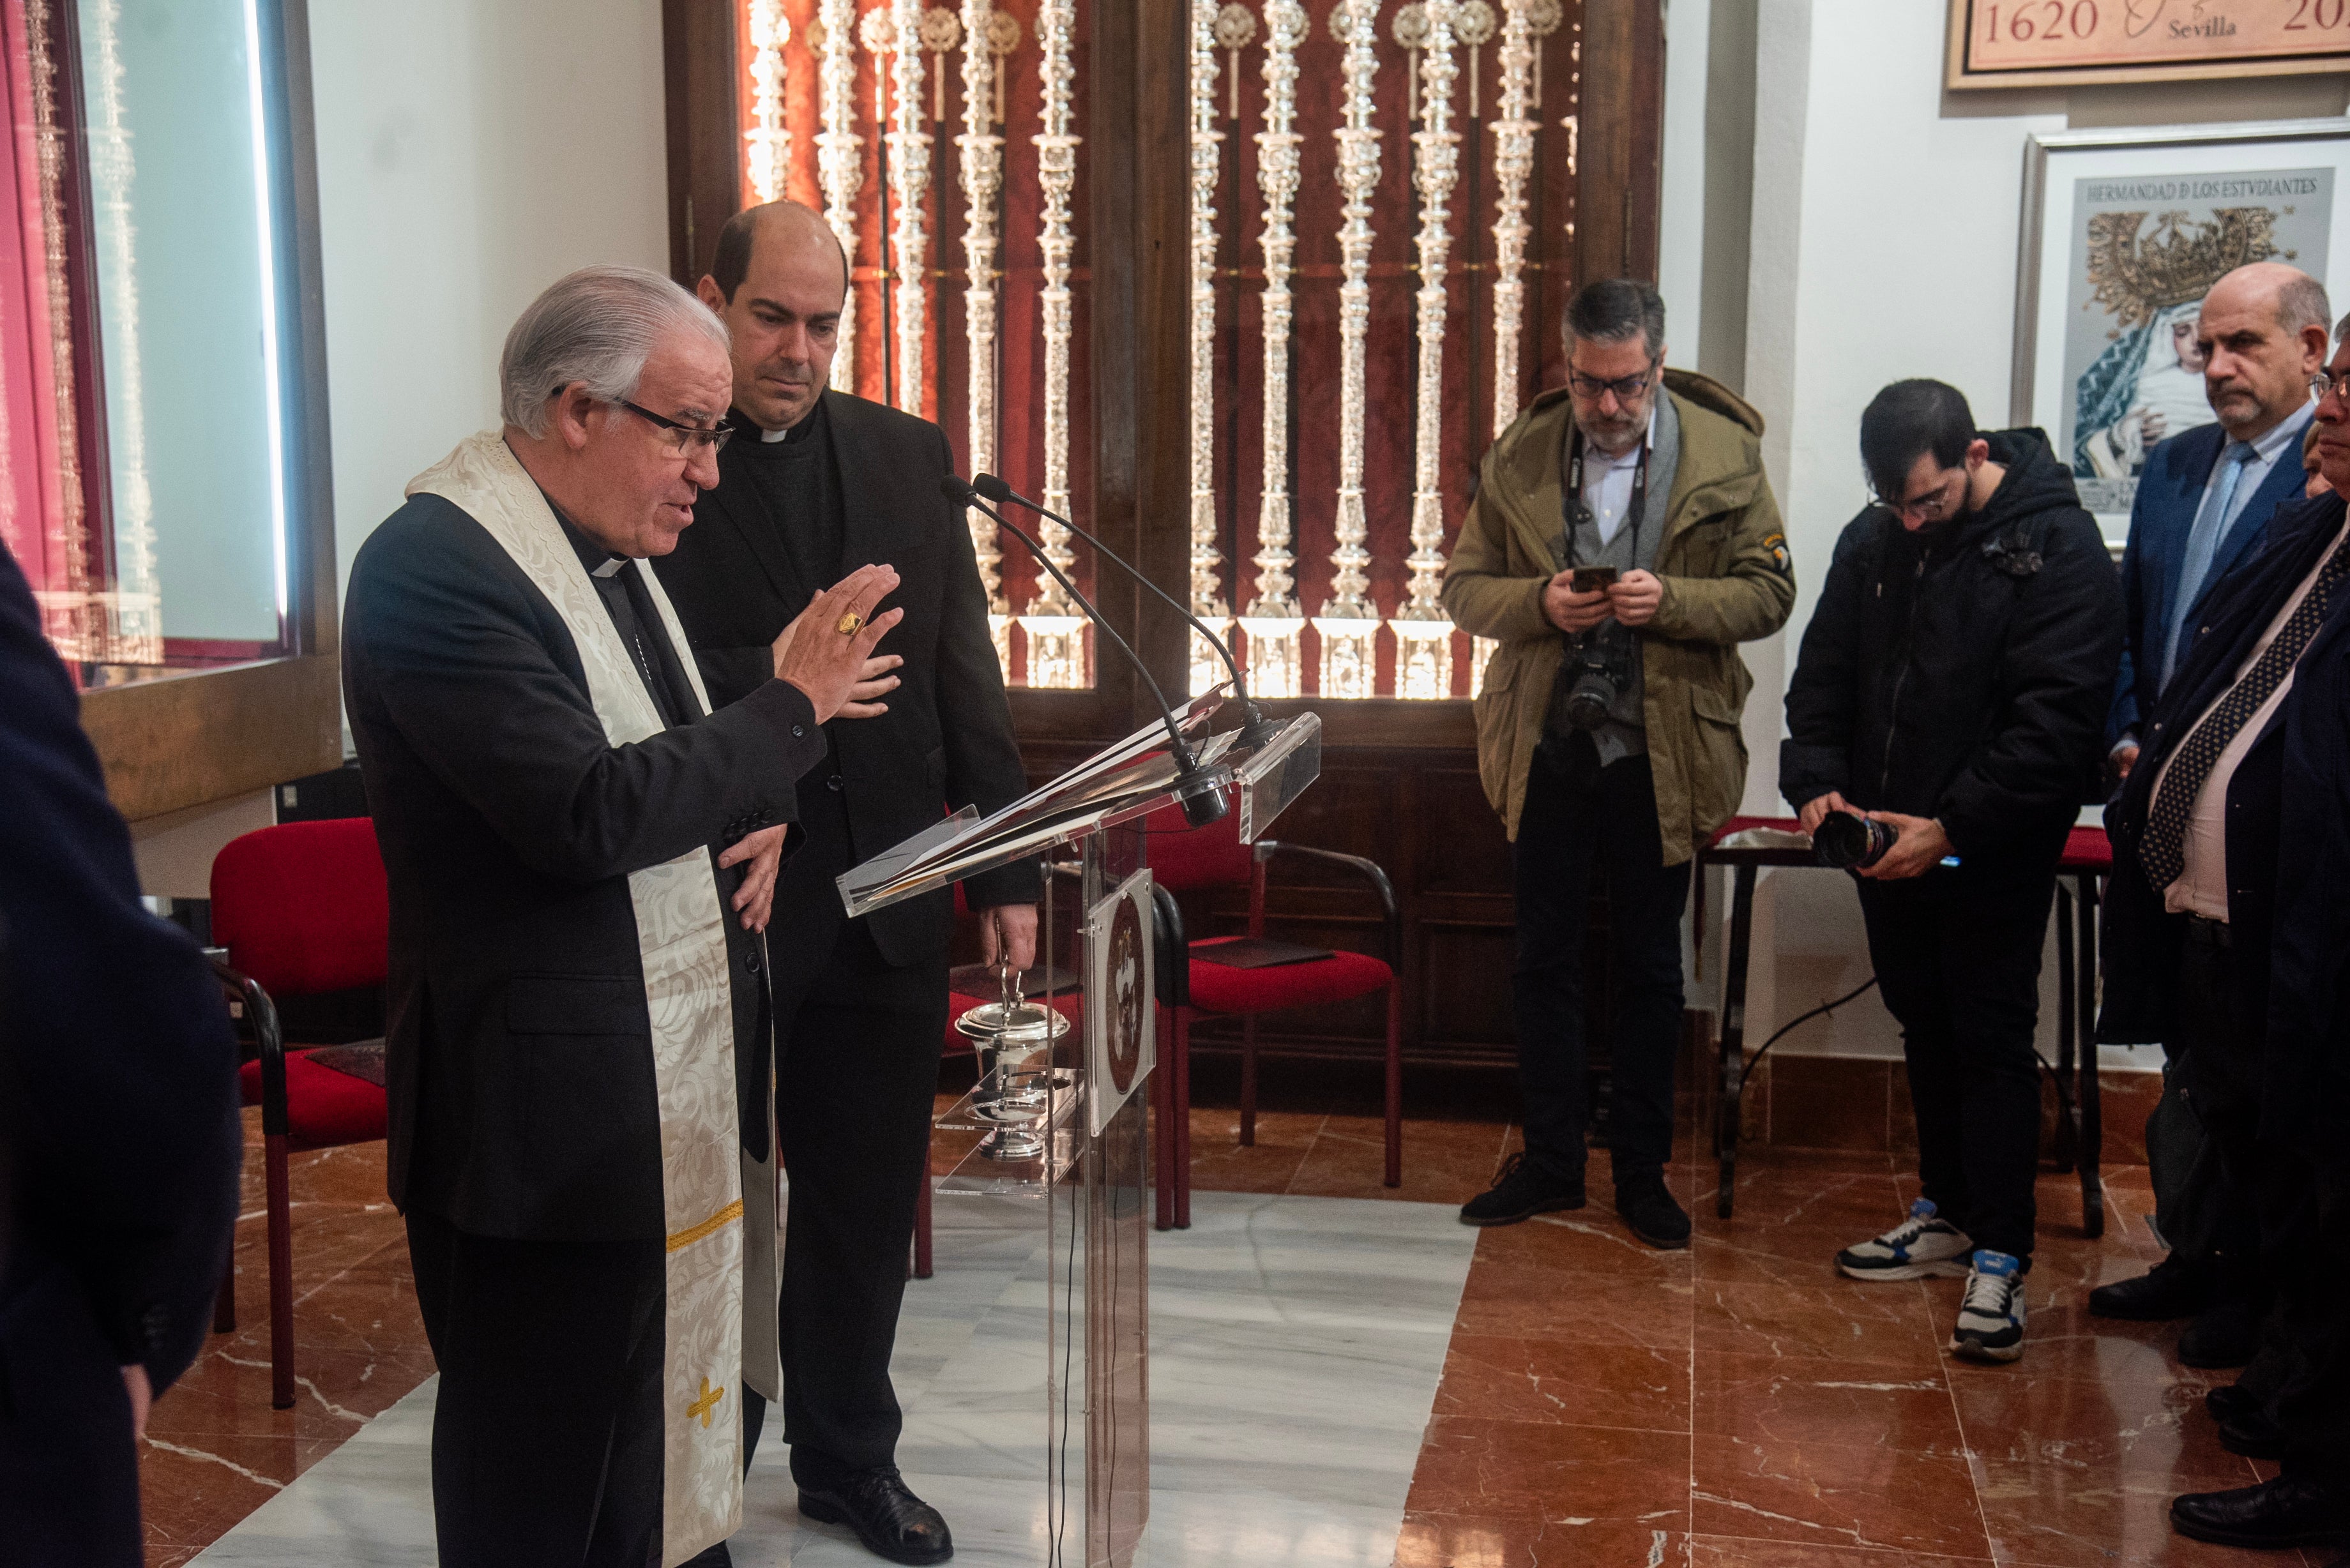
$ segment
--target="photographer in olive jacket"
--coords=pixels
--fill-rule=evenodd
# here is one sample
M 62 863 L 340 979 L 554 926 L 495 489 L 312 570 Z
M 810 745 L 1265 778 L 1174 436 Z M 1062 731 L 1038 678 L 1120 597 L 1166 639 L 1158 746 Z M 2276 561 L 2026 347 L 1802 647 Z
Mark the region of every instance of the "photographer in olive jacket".
M 1776 632 L 1795 598 L 1792 568 L 1760 453 L 1761 416 L 1706 377 L 1665 369 L 1664 309 L 1653 288 L 1616 279 L 1579 290 L 1565 312 L 1570 387 L 1539 397 L 1487 452 L 1447 571 L 1443 603 L 1461 629 L 1500 640 L 1475 701 L 1481 775 L 1514 843 L 1517 950 L 1513 981 L 1527 1147 L 1461 1215 L 1470 1224 L 1501 1224 L 1583 1205 L 1588 1112 L 1582 980 L 1585 909 L 1595 877 L 1607 882 L 1618 997 L 1610 1141 L 1617 1210 L 1638 1237 L 1658 1248 L 1686 1246 L 1690 1222 L 1665 1186 L 1682 996 L 1679 927 L 1694 853 L 1738 807 L 1747 760 L 1738 724 L 1752 680 L 1734 645 Z
M 1860 449 L 1876 499 L 1842 532 L 1788 693 L 1781 788 L 1814 836 L 1832 811 L 1862 814 L 1887 830 L 1855 870 L 1882 999 L 1902 1027 L 1924 1194 L 1900 1226 L 1837 1254 L 1838 1270 L 1858 1280 L 1969 1275 L 1950 1348 L 1973 1357 L 2012 1362 L 2022 1351 L 2022 1276 L 2032 1254 L 2040 1106 L 2036 987 L 2057 862 L 2104 758 L 2103 721 L 2121 653 L 2123 616 L 2118 580 L 2101 535 L 2039 431 L 1978 433 L 1964 396 L 1940 381 L 1914 379 L 1884 388 L 1861 418 Z

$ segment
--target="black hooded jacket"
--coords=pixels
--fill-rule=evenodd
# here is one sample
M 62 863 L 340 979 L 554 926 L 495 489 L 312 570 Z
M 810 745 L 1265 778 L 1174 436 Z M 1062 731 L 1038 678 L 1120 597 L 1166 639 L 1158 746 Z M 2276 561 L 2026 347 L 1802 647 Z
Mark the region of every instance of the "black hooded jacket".
M 1785 708 L 1790 737 L 1782 746 L 1781 792 L 1796 807 L 1834 790 L 1854 807 L 1937 818 L 1962 857 L 2042 844 L 2092 795 L 2103 754 L 2103 724 L 2121 655 L 2124 617 L 2117 576 L 2100 533 L 2038 430 L 1988 433 L 1991 460 L 2007 470 L 1985 507 L 1912 534 L 1893 512 L 1872 504 L 1844 529 L 1802 647 Z

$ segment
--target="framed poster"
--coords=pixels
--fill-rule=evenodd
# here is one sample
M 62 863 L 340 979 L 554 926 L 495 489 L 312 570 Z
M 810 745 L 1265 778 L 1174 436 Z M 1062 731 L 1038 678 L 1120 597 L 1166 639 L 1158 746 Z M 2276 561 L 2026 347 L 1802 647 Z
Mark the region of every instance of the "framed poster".
M 1945 85 L 1953 89 L 2170 80 L 2221 77 L 2324 73 L 2350 69 L 2350 0 L 1950 0 Z
M 2061 132 L 2029 138 L 2025 154 L 2011 422 L 2043 428 L 2110 542 L 2123 540 L 2145 452 L 2164 437 L 2211 421 L 2194 331 L 2201 299 L 2215 281 L 2235 267 L 2262 260 L 2292 264 L 2326 284 L 2338 314 L 2350 298 L 2350 120 L 2328 119 Z

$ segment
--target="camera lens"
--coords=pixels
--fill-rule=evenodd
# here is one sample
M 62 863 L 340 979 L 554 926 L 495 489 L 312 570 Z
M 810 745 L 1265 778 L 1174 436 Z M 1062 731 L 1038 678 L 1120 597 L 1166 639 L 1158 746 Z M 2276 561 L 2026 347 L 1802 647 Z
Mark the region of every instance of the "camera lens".
M 1892 846 L 1897 836 L 1888 826 L 1844 811 L 1830 811 L 1812 835 L 1814 857 L 1817 864 L 1833 868 L 1856 869 L 1873 866 Z

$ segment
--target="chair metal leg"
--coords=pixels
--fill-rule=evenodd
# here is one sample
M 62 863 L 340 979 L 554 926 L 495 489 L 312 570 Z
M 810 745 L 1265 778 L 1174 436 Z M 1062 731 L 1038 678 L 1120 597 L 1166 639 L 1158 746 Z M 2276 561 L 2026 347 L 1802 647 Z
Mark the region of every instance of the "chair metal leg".
M 270 1133 L 265 1139 L 273 1407 L 289 1409 L 295 1403 L 294 1341 L 290 1237 L 290 1203 L 286 1135 Z
M 912 1278 L 925 1280 L 933 1277 L 932 1174 L 931 1168 L 931 1150 L 934 1146 L 935 1137 L 934 1128 L 926 1138 L 926 1151 L 920 1179 L 913 1243 Z
M 1188 1230 L 1191 1226 L 1191 1094 L 1190 1083 L 1190 1028 L 1188 1020 L 1179 1013 L 1175 1035 L 1174 1111 L 1172 1134 L 1175 1149 L 1175 1228 Z
M 233 1333 L 236 1326 L 235 1296 L 234 1290 L 236 1268 L 233 1251 L 225 1263 L 216 1296 L 213 1333 Z
M 2071 891 L 2060 879 L 2055 895 L 2055 928 L 2058 975 L 2058 1054 L 2054 1075 L 2060 1106 L 2054 1151 L 2057 1170 L 2066 1172 L 2073 1170 L 2080 1141 L 2079 1109 L 2074 1089 L 2076 1057 L 2074 985 L 2074 901 Z
M 2095 917 L 2098 891 L 2095 875 L 2082 875 L 2077 907 L 2079 966 L 2075 985 L 2079 1036 L 2082 1042 L 2079 1087 L 2080 1137 L 2077 1158 L 2083 1197 L 2085 1234 L 2092 1240 L 2101 1238 L 2105 1230 L 2105 1210 L 2101 1175 L 2102 1106 L 2095 1039 L 2095 1007 L 2098 971 Z
M 1159 1039 L 1168 1042 L 1167 1059 L 1159 1063 L 1150 1078 L 1149 1110 L 1154 1119 L 1150 1139 L 1154 1164 L 1154 1218 L 1156 1230 L 1163 1231 L 1173 1229 L 1176 1184 L 1174 1125 L 1172 1109 L 1174 1071 L 1172 1037 L 1174 1025 L 1171 1010 L 1160 1009 Z
M 1388 1020 L 1385 1070 L 1385 1159 L 1384 1184 L 1390 1189 L 1400 1186 L 1402 1127 L 1401 1123 L 1401 996 L 1399 980 L 1391 980 L 1388 989 Z
M 1744 1065 L 1745 1006 L 1756 869 L 1742 864 L 1733 868 L 1732 919 L 1724 977 L 1722 1033 L 1719 1051 L 1721 1100 L 1717 1111 L 1715 1143 L 1719 1161 L 1717 1216 L 1723 1219 L 1732 1218 Z
M 1241 1147 L 1253 1147 L 1254 1142 L 1257 1083 L 1256 1021 L 1253 1013 L 1243 1018 L 1243 1032 L 1242 1072 L 1239 1143 Z

